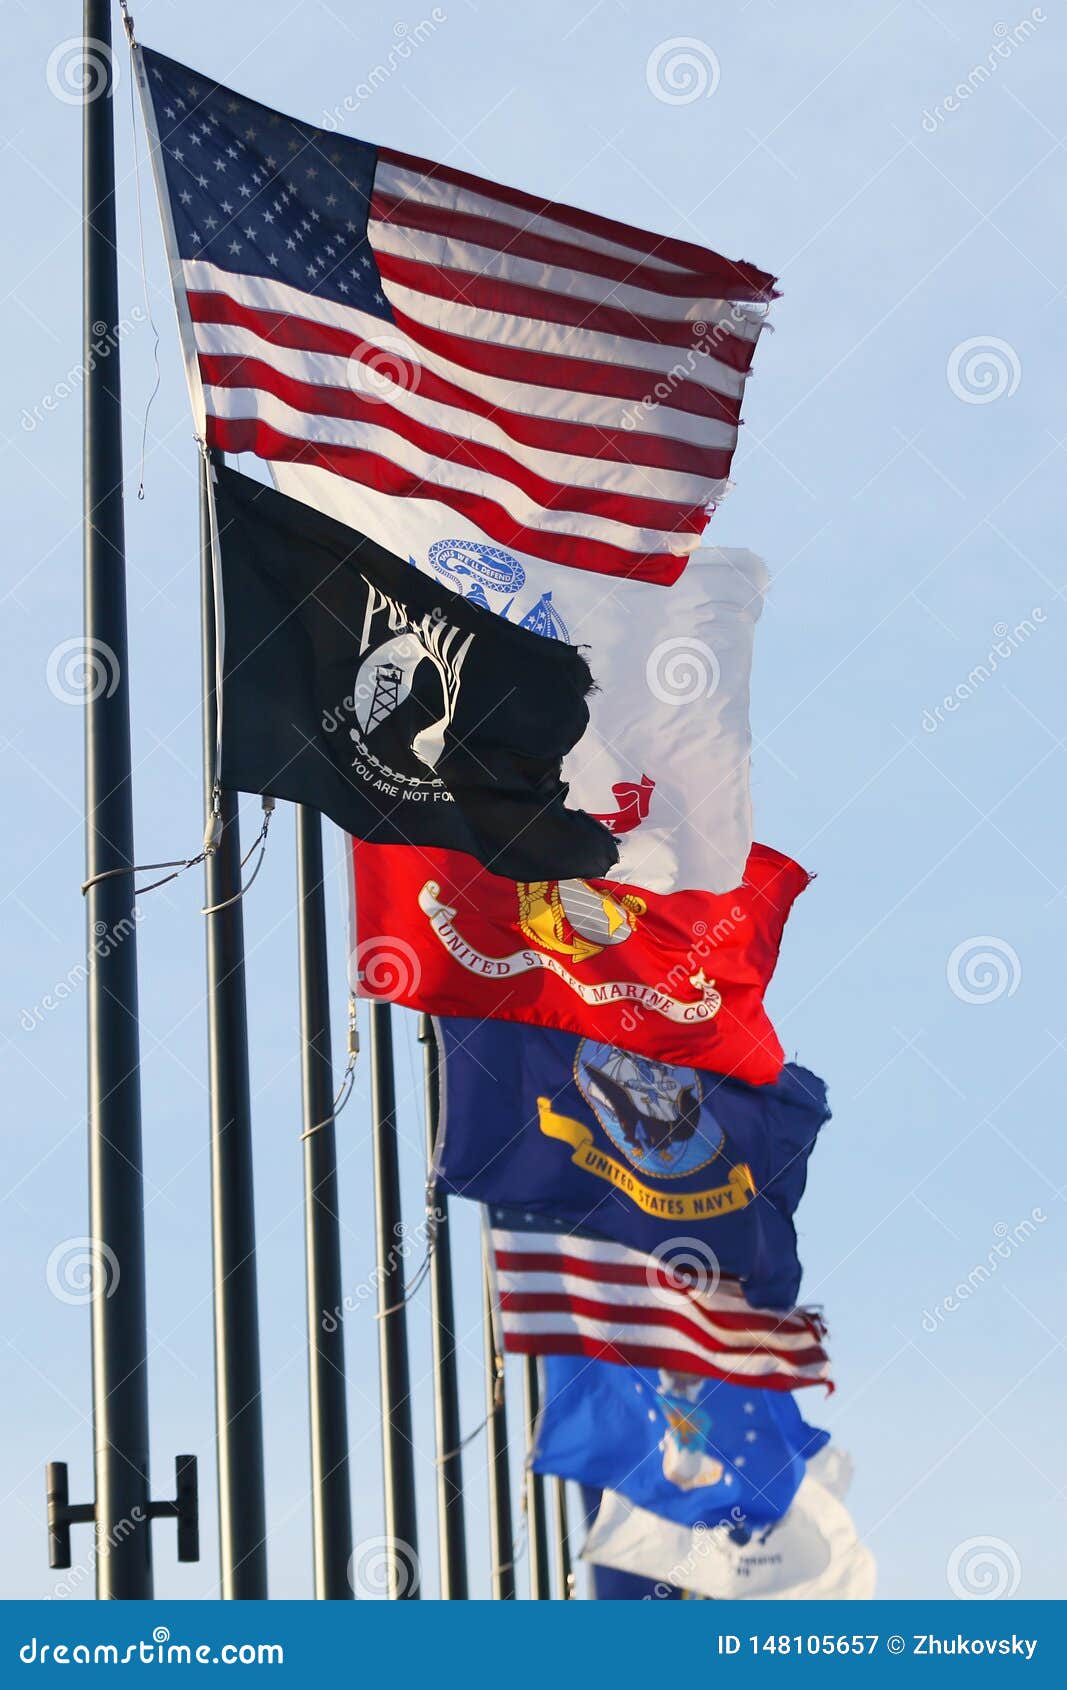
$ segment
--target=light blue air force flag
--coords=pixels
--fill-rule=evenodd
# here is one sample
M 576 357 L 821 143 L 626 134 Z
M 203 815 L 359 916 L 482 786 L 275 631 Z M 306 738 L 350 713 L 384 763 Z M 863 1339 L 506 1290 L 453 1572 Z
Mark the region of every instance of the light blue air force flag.
M 785 1515 L 804 1477 L 807 1460 L 827 1443 L 829 1434 L 806 1425 L 792 1393 L 758 1390 L 686 1374 L 635 1369 L 577 1357 L 548 1356 L 544 1359 L 545 1399 L 532 1457 L 533 1469 L 620 1494 L 639 1507 L 685 1526 L 727 1526 L 740 1537 Z

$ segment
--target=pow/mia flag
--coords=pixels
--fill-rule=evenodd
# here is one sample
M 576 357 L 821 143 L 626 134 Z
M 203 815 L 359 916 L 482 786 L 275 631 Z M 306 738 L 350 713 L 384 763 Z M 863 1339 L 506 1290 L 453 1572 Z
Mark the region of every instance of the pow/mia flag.
M 286 798 L 316 808 L 359 840 L 442 847 L 468 852 L 496 874 L 512 879 L 601 876 L 617 861 L 618 849 L 607 828 L 583 812 L 567 810 L 560 762 L 586 729 L 592 676 L 578 650 L 508 623 L 446 589 L 348 526 L 228 468 L 217 467 L 213 486 L 225 617 L 221 781 L 226 788 Z

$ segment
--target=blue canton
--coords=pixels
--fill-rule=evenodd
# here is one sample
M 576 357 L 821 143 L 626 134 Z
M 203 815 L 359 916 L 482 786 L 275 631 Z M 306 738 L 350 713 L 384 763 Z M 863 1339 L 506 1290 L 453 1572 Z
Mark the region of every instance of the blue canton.
M 206 261 L 235 274 L 269 277 L 301 291 L 393 321 L 366 229 L 378 151 L 372 145 L 297 122 L 218 85 L 152 50 L 140 49 L 156 116 L 166 180 L 180 257 Z

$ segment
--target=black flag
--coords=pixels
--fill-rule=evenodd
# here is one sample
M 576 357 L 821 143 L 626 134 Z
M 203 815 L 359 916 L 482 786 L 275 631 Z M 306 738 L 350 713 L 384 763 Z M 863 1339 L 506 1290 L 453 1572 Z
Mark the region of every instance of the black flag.
M 469 853 L 495 873 L 515 880 L 601 877 L 618 859 L 617 847 L 607 829 L 585 813 L 566 809 L 560 762 L 586 729 L 591 672 L 577 649 L 523 629 L 450 592 L 355 530 L 232 470 L 219 466 L 213 483 L 225 615 L 221 779 L 226 788 L 281 797 L 316 808 L 362 841 L 444 847 Z

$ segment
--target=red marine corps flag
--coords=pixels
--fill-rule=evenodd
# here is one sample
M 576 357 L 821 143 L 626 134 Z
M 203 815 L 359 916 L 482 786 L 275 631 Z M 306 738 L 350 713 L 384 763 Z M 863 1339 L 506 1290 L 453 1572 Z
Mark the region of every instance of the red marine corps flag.
M 606 880 L 505 881 L 462 853 L 354 843 L 354 919 L 353 988 L 362 995 L 395 1001 L 425 1013 L 500 1018 L 563 1029 L 668 1063 L 690 1063 L 758 1085 L 776 1081 L 784 1062 L 783 1051 L 762 1004 L 789 911 L 810 876 L 791 859 L 761 844 L 752 848 L 742 884 L 727 894 L 680 892 L 664 895 Z

